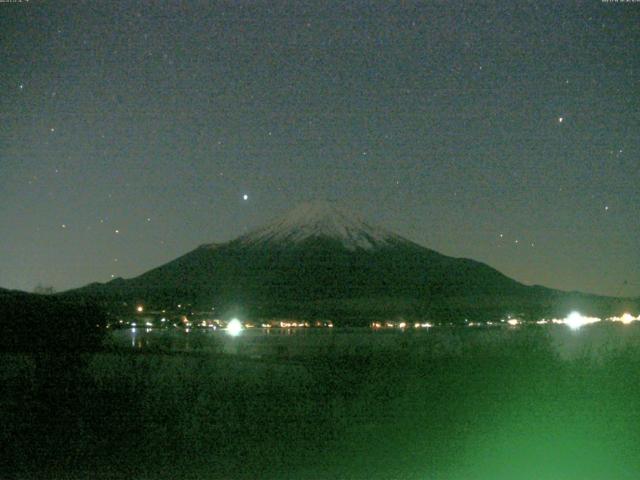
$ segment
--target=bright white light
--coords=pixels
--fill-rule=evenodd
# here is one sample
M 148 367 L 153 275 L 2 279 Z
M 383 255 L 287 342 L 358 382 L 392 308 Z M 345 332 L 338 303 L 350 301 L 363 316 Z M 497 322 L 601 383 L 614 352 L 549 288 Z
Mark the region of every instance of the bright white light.
M 516 326 L 520 323 L 518 319 L 510 319 L 506 322 L 511 326 Z
M 568 315 L 564 321 L 564 324 L 568 326 L 574 330 L 578 329 L 585 325 L 598 322 L 601 320 L 595 317 L 586 317 L 577 312 L 573 312 Z
M 137 306 L 136 309 L 136 311 L 140 313 L 143 312 L 144 309 L 143 306 Z
M 240 334 L 243 328 L 242 324 L 238 319 L 234 318 L 227 324 L 227 332 L 229 335 L 236 336 Z
M 244 201 L 248 200 L 248 195 L 246 194 L 243 195 L 243 200 L 246 200 Z

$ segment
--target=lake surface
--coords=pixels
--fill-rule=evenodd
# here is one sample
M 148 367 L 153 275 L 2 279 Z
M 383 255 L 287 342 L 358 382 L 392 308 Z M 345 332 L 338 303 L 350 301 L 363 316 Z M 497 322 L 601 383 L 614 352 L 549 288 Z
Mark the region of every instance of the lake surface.
M 249 329 L 234 337 L 224 331 L 131 329 L 112 332 L 107 340 L 117 347 L 81 357 L 78 364 L 39 360 L 28 355 L 4 354 L 0 360 L 0 444 L 5 447 L 0 464 L 0 478 L 94 479 L 292 479 L 529 480 L 621 480 L 638 478 L 640 459 L 640 326 L 603 323 L 572 330 L 564 325 L 501 327 L 436 327 L 427 330 L 313 329 Z
M 160 349 L 172 351 L 224 353 L 258 358 L 267 357 L 291 358 L 332 354 L 345 355 L 361 355 L 379 352 L 407 350 L 415 354 L 427 354 L 431 356 L 445 356 L 456 355 L 475 347 L 505 347 L 513 336 L 525 333 L 545 339 L 550 347 L 564 359 L 574 359 L 582 356 L 597 357 L 620 349 L 640 347 L 640 324 L 623 325 L 618 323 L 602 323 L 573 330 L 564 325 L 522 326 L 483 326 L 479 327 L 453 326 L 434 327 L 429 329 L 393 329 L 377 331 L 369 328 L 293 328 L 289 329 L 273 328 L 258 328 L 246 329 L 236 336 L 229 335 L 225 330 L 195 329 L 188 331 L 178 329 L 168 330 L 137 328 L 118 330 L 111 333 L 111 339 L 116 346 L 137 349 Z

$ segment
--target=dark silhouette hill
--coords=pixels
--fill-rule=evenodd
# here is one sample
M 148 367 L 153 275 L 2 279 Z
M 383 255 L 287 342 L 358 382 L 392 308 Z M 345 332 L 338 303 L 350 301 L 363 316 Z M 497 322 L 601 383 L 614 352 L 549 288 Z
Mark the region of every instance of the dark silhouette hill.
M 106 322 L 105 312 L 93 302 L 82 299 L 75 299 L 0 289 L 0 351 L 31 353 L 76 353 L 93 351 L 100 348 Z

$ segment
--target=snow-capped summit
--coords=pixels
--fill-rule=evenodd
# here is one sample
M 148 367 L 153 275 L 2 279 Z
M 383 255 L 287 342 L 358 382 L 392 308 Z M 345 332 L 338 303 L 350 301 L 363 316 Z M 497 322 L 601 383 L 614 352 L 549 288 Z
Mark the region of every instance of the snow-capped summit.
M 238 240 L 245 244 L 271 243 L 278 242 L 297 243 L 312 238 L 327 238 L 339 241 L 346 249 L 353 250 L 359 248 L 368 250 L 393 244 L 403 240 L 400 237 L 382 228 L 370 225 L 354 214 L 330 202 L 322 201 L 304 203 L 300 205 L 276 220 L 245 235 Z

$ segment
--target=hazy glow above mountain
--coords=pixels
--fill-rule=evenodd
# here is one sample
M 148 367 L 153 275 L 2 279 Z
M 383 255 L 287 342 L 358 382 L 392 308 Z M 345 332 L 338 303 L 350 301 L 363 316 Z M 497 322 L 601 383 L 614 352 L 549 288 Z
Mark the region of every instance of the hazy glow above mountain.
M 310 238 L 330 238 L 341 242 L 346 248 L 353 250 L 360 248 L 369 250 L 378 247 L 387 246 L 395 242 L 402 241 L 400 237 L 382 228 L 369 225 L 356 215 L 341 208 L 329 202 L 312 202 L 302 204 L 276 220 L 242 237 L 240 241 L 244 243 L 251 244 L 266 242 L 300 242 Z

